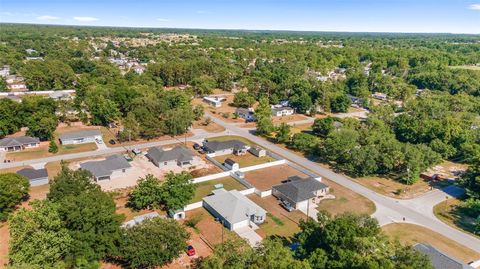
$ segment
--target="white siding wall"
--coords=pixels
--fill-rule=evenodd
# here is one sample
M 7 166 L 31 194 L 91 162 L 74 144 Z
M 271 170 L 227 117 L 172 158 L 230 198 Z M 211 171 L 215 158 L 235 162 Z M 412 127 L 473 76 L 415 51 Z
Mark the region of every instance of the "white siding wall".
M 33 180 L 28 181 L 30 182 L 30 186 L 37 186 L 44 185 L 48 184 L 49 180 L 48 181 L 48 177 L 44 177 L 46 178 L 42 178 L 35 180 L 31 181 Z

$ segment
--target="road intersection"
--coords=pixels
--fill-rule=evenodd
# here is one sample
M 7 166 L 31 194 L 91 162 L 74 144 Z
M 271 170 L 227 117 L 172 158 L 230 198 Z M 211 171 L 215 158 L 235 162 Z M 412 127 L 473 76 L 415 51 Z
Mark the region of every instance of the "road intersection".
M 355 182 L 344 175 L 336 173 L 331 170 L 321 166 L 316 163 L 254 135 L 254 129 L 250 128 L 242 128 L 233 123 L 228 123 L 207 113 L 206 117 L 210 117 L 212 121 L 222 126 L 227 130 L 216 134 L 196 130 L 193 136 L 185 138 L 188 141 L 199 141 L 211 137 L 227 135 L 236 135 L 244 137 L 276 154 L 313 172 L 325 178 L 327 178 L 371 200 L 376 205 L 376 211 L 372 216 L 376 218 L 382 226 L 391 223 L 410 223 L 420 225 L 428 228 L 475 251 L 480 253 L 480 239 L 456 229 L 442 222 L 435 217 L 433 213 L 433 207 L 447 197 L 453 197 L 459 194 L 459 190 L 454 187 L 447 187 L 450 189 L 438 190 L 438 189 L 416 198 L 408 200 L 400 200 L 382 195 Z M 20 162 L 4 163 L 0 163 L 0 169 L 16 167 L 63 160 L 69 160 L 124 152 L 125 150 L 140 149 L 171 144 L 181 142 L 179 139 L 166 140 L 144 143 L 131 146 L 121 147 L 115 147 L 93 151 L 47 157 L 42 159 L 28 160 Z

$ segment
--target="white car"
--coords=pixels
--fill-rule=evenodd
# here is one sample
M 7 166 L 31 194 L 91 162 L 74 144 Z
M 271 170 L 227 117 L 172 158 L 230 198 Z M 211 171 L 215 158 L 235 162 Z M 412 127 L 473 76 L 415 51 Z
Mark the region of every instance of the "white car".
M 98 144 L 103 144 L 103 140 L 101 139 L 95 139 Z

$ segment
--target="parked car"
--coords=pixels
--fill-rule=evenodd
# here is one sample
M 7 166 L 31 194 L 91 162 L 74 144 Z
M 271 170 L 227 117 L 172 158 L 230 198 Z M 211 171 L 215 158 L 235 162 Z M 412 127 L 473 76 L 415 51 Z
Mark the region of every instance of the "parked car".
M 95 139 L 95 141 L 99 144 L 103 144 L 103 140 L 101 139 L 97 139 L 99 138 Z
M 142 151 L 138 149 L 134 148 L 136 149 L 133 149 L 132 151 L 135 155 L 139 155 L 142 154 Z
M 193 256 L 197 253 L 196 252 L 193 246 L 191 245 L 190 245 L 186 248 L 186 252 L 188 256 Z
M 282 199 L 280 203 L 281 205 L 281 206 L 289 212 L 293 211 L 294 209 L 291 204 L 287 201 L 283 200 Z
M 114 145 L 116 144 L 116 141 L 114 139 L 110 139 L 112 140 L 109 140 L 109 144 Z
M 196 142 L 193 146 L 194 149 L 197 150 L 201 149 L 201 146 L 197 143 Z

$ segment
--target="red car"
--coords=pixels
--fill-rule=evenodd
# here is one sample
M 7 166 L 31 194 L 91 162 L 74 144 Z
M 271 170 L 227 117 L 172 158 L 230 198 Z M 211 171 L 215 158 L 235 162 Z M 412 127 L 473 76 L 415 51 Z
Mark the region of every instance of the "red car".
M 188 256 L 193 256 L 197 253 L 196 252 L 193 246 L 191 245 L 190 245 L 186 248 L 186 252 Z

